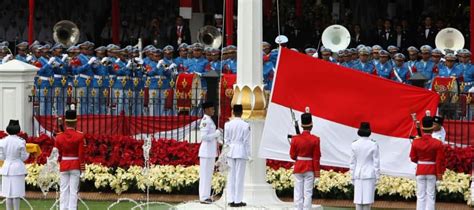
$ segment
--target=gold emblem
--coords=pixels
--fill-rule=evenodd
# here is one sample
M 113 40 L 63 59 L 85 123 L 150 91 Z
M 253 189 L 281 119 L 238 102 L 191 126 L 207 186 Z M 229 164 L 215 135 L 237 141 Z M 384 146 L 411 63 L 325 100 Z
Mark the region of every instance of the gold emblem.
M 139 83 L 139 82 L 138 78 L 134 78 L 134 81 L 133 82 L 135 87 L 137 87 Z
M 73 82 L 75 88 L 76 87 L 78 86 L 78 81 L 76 77 Z
M 175 84 L 174 80 L 171 80 L 170 83 L 170 87 L 173 88 Z
M 114 79 L 110 79 L 109 82 L 109 86 L 110 88 L 113 87 L 114 83 Z
M 99 79 L 98 79 L 97 83 L 99 86 L 100 88 L 102 86 L 103 82 L 101 78 Z
M 55 88 L 55 95 L 56 97 L 59 96 L 60 92 L 60 88 Z
M 144 92 L 142 88 L 139 93 L 142 98 L 144 96 Z
M 49 82 L 51 86 L 54 84 L 54 78 L 52 77 L 50 77 Z
M 104 97 L 106 97 L 110 94 L 109 93 L 108 89 L 104 89 L 103 93 Z
M 96 95 L 96 90 L 94 88 L 91 92 L 91 94 L 94 98 Z
M 186 80 L 187 79 L 184 79 L 181 84 L 183 88 L 186 88 L 187 84 L 188 84 Z
M 87 78 L 85 82 L 87 87 L 89 86 L 91 82 L 90 78 Z
M 66 85 L 67 81 L 66 77 L 64 76 L 62 76 L 61 83 L 63 87 Z
M 130 97 L 133 95 L 133 92 L 130 88 L 127 93 L 127 96 Z

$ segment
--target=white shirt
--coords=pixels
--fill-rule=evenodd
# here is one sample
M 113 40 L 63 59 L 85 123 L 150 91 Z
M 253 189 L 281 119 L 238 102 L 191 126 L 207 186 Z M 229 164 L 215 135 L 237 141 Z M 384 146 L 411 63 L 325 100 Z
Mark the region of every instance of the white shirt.
M 402 35 L 400 34 L 398 34 L 397 37 L 397 47 L 399 47 L 400 49 L 402 40 Z
M 28 157 L 29 155 L 26 150 L 26 144 L 25 140 L 21 138 L 16 135 L 9 135 L 0 141 L 0 160 L 4 160 L 4 164 L 0 170 L 0 175 L 23 175 L 27 174 L 26 168 L 24 162 Z
M 430 28 L 426 28 L 425 31 L 425 38 L 428 38 L 430 30 Z
M 216 126 L 213 121 L 211 117 L 207 115 L 204 115 L 200 123 L 200 129 L 201 143 L 198 156 L 200 157 L 209 158 L 213 158 L 217 157 L 217 139 L 220 135 L 220 132 L 216 130 Z
M 366 137 L 360 137 L 359 139 L 353 142 L 351 146 L 350 171 L 352 179 L 378 179 L 380 176 L 380 157 L 378 144 L 373 140 Z
M 251 135 L 250 128 L 249 124 L 240 118 L 235 118 L 225 124 L 224 143 L 229 146 L 229 151 L 226 156 L 230 158 L 243 159 L 248 159 L 251 154 L 250 141 Z
M 441 141 L 444 144 L 446 144 L 446 132 L 444 128 L 445 127 L 440 127 L 442 128 L 438 131 L 434 131 L 432 134 L 432 137 L 437 139 Z

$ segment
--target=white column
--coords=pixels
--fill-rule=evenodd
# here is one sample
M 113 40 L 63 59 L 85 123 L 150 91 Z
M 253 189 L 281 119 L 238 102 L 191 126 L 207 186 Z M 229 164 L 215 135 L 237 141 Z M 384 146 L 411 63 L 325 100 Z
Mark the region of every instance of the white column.
M 32 93 L 34 85 L 34 77 L 39 69 L 36 67 L 17 60 L 13 60 L 1 65 L 0 66 L 0 130 L 4 130 L 8 124 L 10 119 L 15 119 L 19 120 L 22 131 L 26 132 L 28 135 L 32 135 L 32 120 L 33 114 L 32 109 L 32 105 L 29 101 L 29 97 Z

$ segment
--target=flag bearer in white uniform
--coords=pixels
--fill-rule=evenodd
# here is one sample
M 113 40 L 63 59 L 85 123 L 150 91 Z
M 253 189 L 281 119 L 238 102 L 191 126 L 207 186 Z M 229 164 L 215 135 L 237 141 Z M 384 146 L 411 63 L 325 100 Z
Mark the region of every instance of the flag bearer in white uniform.
M 297 210 L 307 210 L 312 208 L 312 197 L 314 185 L 318 183 L 320 175 L 320 159 L 321 155 L 320 150 L 320 138 L 310 133 L 313 127 L 311 114 L 307 112 L 301 115 L 301 127 L 303 128 L 303 132 L 299 135 L 293 137 L 291 141 L 290 152 L 290 157 L 295 160 L 294 169 L 294 203 Z
M 243 197 L 244 179 L 246 165 L 246 161 L 250 159 L 251 153 L 250 140 L 251 138 L 250 127 L 248 123 L 241 119 L 243 108 L 241 104 L 235 104 L 233 107 L 233 113 L 235 118 L 225 124 L 224 143 L 230 148 L 227 154 L 229 167 L 229 174 L 227 178 L 227 201 L 229 202 L 229 206 L 234 207 L 239 207 L 246 206 L 246 203 L 242 202 Z
M 0 171 L 1 176 L 2 174 L 2 181 L 1 196 L 6 198 L 6 210 L 20 210 L 20 198 L 25 196 L 25 176 L 27 173 L 24 161 L 28 158 L 28 154 L 26 150 L 26 141 L 17 135 L 20 131 L 19 120 L 10 120 L 9 124 L 6 129 L 6 130 L 9 135 L 0 141 L 0 160 L 5 161 Z
M 368 122 L 362 122 L 358 131 L 360 138 L 353 142 L 351 146 L 352 147 L 350 163 L 350 173 L 352 178 L 352 182 L 354 186 L 354 203 L 356 206 L 356 210 L 371 210 L 371 205 L 374 201 L 375 187 L 380 175 L 380 157 L 378 144 L 373 140 L 368 138 L 371 134 L 370 125 Z
M 221 136 L 221 131 L 216 129 L 216 126 L 211 117 L 215 114 L 214 103 L 210 102 L 205 102 L 202 106 L 204 115 L 200 123 L 200 129 L 201 143 L 198 156 L 199 156 L 200 160 L 199 198 L 201 203 L 205 204 L 209 204 L 213 202 L 211 198 L 211 184 L 213 172 L 214 172 L 215 160 L 217 156 L 217 146 L 218 140 Z

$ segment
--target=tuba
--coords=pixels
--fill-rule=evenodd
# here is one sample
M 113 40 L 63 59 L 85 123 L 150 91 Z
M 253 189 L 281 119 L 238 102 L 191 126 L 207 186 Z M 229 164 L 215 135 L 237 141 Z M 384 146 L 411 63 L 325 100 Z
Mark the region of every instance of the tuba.
M 207 26 L 203 26 L 203 27 L 199 29 L 197 38 L 198 42 L 204 44 L 206 48 L 207 47 L 218 48 L 221 46 L 222 42 L 222 34 L 216 27 L 208 25 Z
M 335 24 L 337 25 L 332 25 L 327 27 L 323 32 L 321 39 L 322 42 L 324 47 L 331 49 L 332 52 L 338 52 L 338 51 L 346 49 L 349 45 L 351 41 L 351 37 L 349 32 L 344 26 Z
M 445 28 L 441 30 L 440 30 L 436 36 L 435 41 L 436 48 L 440 49 L 443 53 L 444 54 L 446 54 L 445 49 L 449 49 L 455 51 L 462 49 L 463 49 L 465 42 L 465 40 L 462 33 L 458 30 L 454 28 Z
M 55 24 L 53 28 L 53 38 L 55 42 L 62 44 L 67 48 L 71 46 L 76 44 L 79 40 L 80 36 L 80 31 L 76 24 L 71 21 L 67 20 L 62 20 Z

